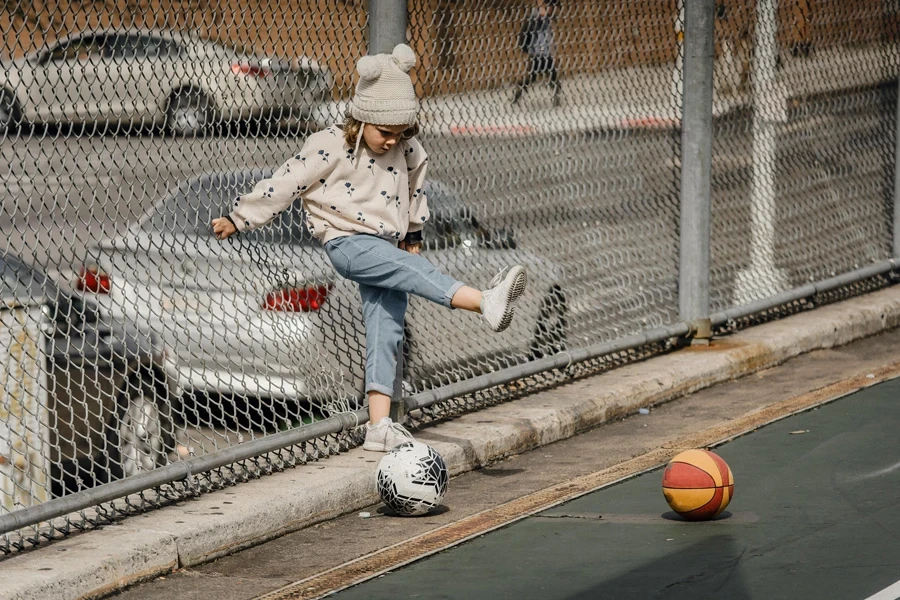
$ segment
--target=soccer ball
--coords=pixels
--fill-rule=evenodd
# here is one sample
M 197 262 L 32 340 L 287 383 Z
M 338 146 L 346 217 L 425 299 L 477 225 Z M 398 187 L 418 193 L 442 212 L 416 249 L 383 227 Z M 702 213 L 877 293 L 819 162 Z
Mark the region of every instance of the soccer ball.
M 382 501 L 395 512 L 403 516 L 415 516 L 424 515 L 439 504 L 447 490 L 448 482 L 448 473 L 442 457 L 431 447 L 421 442 L 411 441 L 402 443 L 386 453 L 379 463 L 377 471 L 377 488 Z

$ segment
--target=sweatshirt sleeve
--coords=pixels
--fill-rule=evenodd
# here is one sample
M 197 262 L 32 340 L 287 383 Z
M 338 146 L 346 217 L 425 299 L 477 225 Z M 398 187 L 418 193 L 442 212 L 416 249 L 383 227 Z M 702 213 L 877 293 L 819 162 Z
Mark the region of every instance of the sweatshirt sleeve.
M 406 155 L 408 172 L 410 204 L 408 233 L 421 232 L 430 215 L 427 199 L 424 189 L 428 158 L 422 146 L 413 138 Z
M 230 215 L 238 231 L 251 231 L 267 224 L 310 189 L 319 185 L 332 172 L 338 156 L 331 156 L 333 150 L 320 142 L 325 141 L 322 136 L 312 136 L 307 140 L 300 152 L 285 162 L 270 178 L 259 181 L 250 192 L 235 198 Z

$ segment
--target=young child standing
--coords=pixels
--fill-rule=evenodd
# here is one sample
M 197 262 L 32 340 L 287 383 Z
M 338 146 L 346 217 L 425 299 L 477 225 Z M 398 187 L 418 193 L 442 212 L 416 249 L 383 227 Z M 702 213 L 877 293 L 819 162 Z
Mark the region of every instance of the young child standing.
M 507 329 L 528 280 L 524 267 L 517 265 L 491 283 L 492 287 L 482 292 L 442 273 L 421 255 L 423 225 L 429 217 L 427 199 L 423 191 L 428 157 L 416 138 L 419 103 L 408 73 L 417 61 L 412 49 L 401 43 L 389 54 L 362 57 L 357 64 L 359 81 L 342 126 L 332 126 L 309 137 L 300 152 L 283 164 L 269 179 L 258 182 L 250 193 L 236 198 L 231 214 L 211 221 L 218 240 L 265 225 L 299 198 L 303 202 L 308 230 L 324 245 L 327 256 L 339 275 L 358 283 L 366 331 L 366 363 L 365 386 L 370 414 L 363 449 L 384 452 L 413 437 L 388 417 L 409 294 L 414 294 L 445 306 L 479 313 L 495 332 Z

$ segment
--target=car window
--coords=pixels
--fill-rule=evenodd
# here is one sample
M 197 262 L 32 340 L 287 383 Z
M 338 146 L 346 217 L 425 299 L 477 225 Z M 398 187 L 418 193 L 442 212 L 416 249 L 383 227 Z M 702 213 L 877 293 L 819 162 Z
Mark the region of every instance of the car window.
M 27 267 L 8 262 L 4 260 L 0 260 L 0 296 L 8 298 L 13 297 L 20 298 L 41 296 L 43 292 L 41 284 L 42 280 L 36 277 L 31 269 Z
M 113 59 L 157 58 L 177 54 L 180 47 L 174 41 L 147 35 L 123 34 L 109 37 L 103 54 Z
M 206 237 L 212 235 L 211 220 L 229 213 L 235 197 L 250 191 L 256 182 L 272 174 L 261 171 L 249 171 L 223 174 L 193 180 L 183 185 L 166 200 L 160 203 L 150 217 L 143 223 L 142 229 L 156 233 L 173 233 Z M 243 239 L 268 243 L 286 243 L 310 246 L 314 241 L 304 227 L 304 217 L 300 202 L 296 202 L 267 226 L 241 235 Z
M 86 61 L 100 57 L 102 53 L 102 49 L 103 39 L 98 36 L 93 36 L 72 40 L 51 50 L 48 57 L 49 61 Z
M 476 223 L 471 212 L 461 199 L 448 189 L 436 186 L 431 186 L 425 189 L 431 216 L 423 228 L 423 239 L 427 249 L 440 249 L 456 247 L 462 240 L 469 239 L 475 241 L 478 235 Z

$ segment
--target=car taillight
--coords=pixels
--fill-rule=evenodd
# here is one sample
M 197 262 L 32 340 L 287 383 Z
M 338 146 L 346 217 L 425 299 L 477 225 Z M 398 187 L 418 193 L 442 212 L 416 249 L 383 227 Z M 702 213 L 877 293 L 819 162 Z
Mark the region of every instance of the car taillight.
M 278 289 L 266 295 L 262 308 L 266 310 L 288 312 L 307 312 L 319 310 L 324 304 L 331 285 L 301 288 Z
M 261 78 L 268 77 L 271 73 L 271 71 L 263 67 L 257 65 L 253 65 L 236 63 L 231 66 L 232 72 L 236 75 L 243 75 Z
M 110 276 L 96 267 L 82 267 L 79 271 L 76 287 L 79 291 L 91 292 L 101 294 L 108 294 L 110 291 Z

